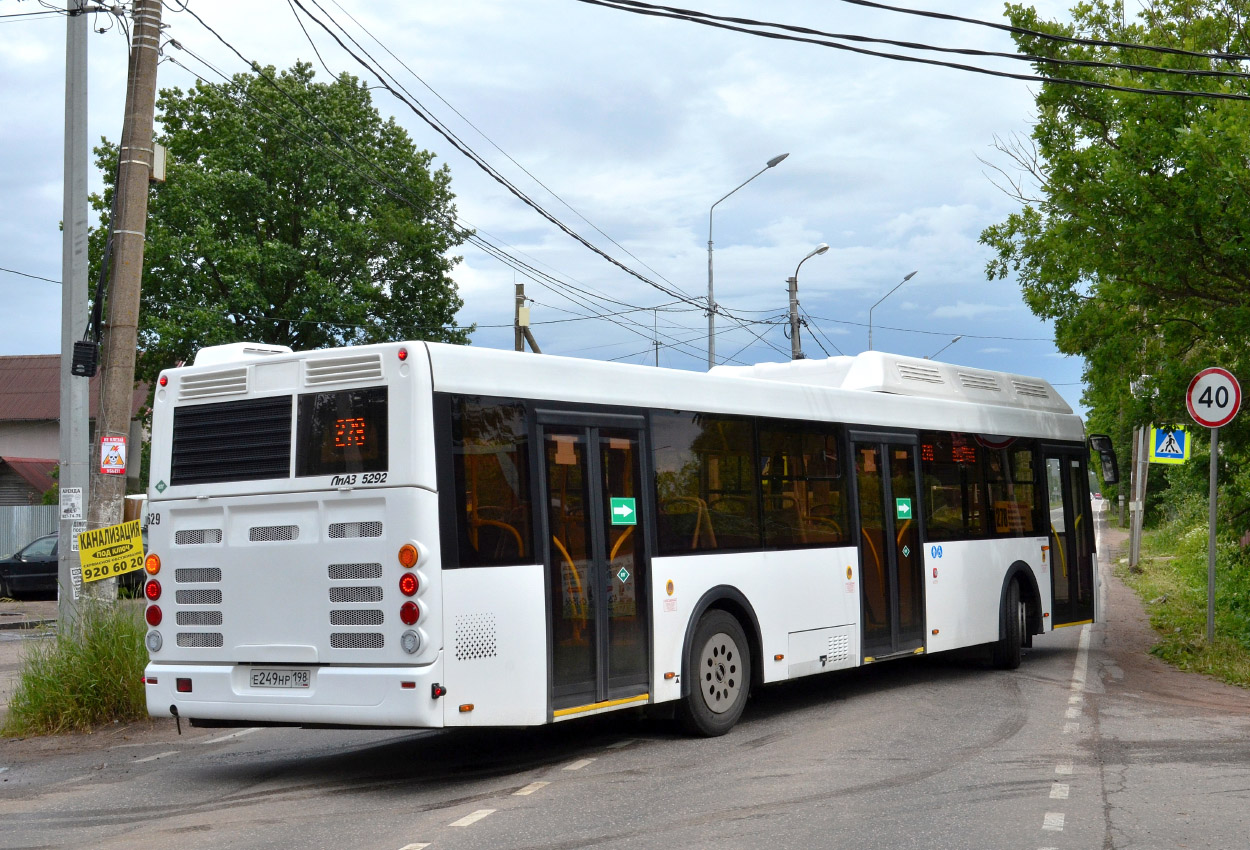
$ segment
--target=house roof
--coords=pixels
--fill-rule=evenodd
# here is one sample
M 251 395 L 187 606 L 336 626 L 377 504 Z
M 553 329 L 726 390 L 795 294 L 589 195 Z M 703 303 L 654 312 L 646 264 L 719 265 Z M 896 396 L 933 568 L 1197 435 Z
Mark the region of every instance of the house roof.
M 43 493 L 53 486 L 55 481 L 51 473 L 58 463 L 56 459 L 37 459 L 5 456 L 0 459 L 12 468 L 16 474 L 28 483 L 39 493 Z
M 55 421 L 60 419 L 60 355 L 36 355 L 0 356 L 0 421 Z M 147 399 L 149 384 L 141 383 L 135 388 L 132 399 L 132 417 L 136 415 Z M 93 419 L 98 405 L 98 392 L 102 374 L 89 379 L 89 411 Z

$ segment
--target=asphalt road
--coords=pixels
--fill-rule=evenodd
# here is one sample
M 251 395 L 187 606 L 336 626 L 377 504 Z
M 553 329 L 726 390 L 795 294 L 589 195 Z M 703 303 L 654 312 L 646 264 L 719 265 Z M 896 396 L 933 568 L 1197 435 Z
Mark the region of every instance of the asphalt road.
M 1000 672 L 975 657 L 932 656 L 817 677 L 763 690 L 752 699 L 740 724 L 725 738 L 685 739 L 666 723 L 621 713 L 532 730 L 401 732 L 289 730 L 174 730 L 172 722 L 114 729 L 91 736 L 0 742 L 0 847 L 199 848 L 531 848 L 960 848 L 1246 848 L 1250 838 L 1250 694 L 1171 670 L 1144 653 L 1151 640 L 1135 598 L 1113 581 L 1108 588 L 1109 622 L 1039 637 L 1019 671 Z

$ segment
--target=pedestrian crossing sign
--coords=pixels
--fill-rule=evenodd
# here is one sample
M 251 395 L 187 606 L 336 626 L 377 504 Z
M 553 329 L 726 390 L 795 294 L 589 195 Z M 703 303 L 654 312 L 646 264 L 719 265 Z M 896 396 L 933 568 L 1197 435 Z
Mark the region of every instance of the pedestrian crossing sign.
M 1187 432 L 1183 427 L 1173 426 L 1151 427 L 1151 448 L 1149 459 L 1150 463 L 1181 464 L 1189 459 L 1190 446 Z

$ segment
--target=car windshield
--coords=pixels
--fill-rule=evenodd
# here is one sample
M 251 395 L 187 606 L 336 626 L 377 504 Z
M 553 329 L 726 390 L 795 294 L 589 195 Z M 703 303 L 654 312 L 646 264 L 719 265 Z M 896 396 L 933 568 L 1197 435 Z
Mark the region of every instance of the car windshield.
M 49 556 L 54 552 L 58 538 L 54 534 L 37 539 L 20 552 L 21 557 L 29 558 Z

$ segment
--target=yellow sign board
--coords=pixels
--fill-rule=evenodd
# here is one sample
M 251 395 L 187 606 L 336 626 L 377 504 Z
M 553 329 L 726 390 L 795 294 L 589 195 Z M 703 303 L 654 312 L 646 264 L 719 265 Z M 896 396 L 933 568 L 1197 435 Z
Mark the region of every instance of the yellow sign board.
M 134 520 L 117 525 L 81 532 L 78 536 L 78 542 L 83 582 L 89 582 L 114 577 L 143 568 L 144 554 L 139 520 Z
M 1184 427 L 1176 426 L 1152 427 L 1150 430 L 1149 463 L 1182 464 L 1189 460 L 1190 450 L 1189 434 Z

